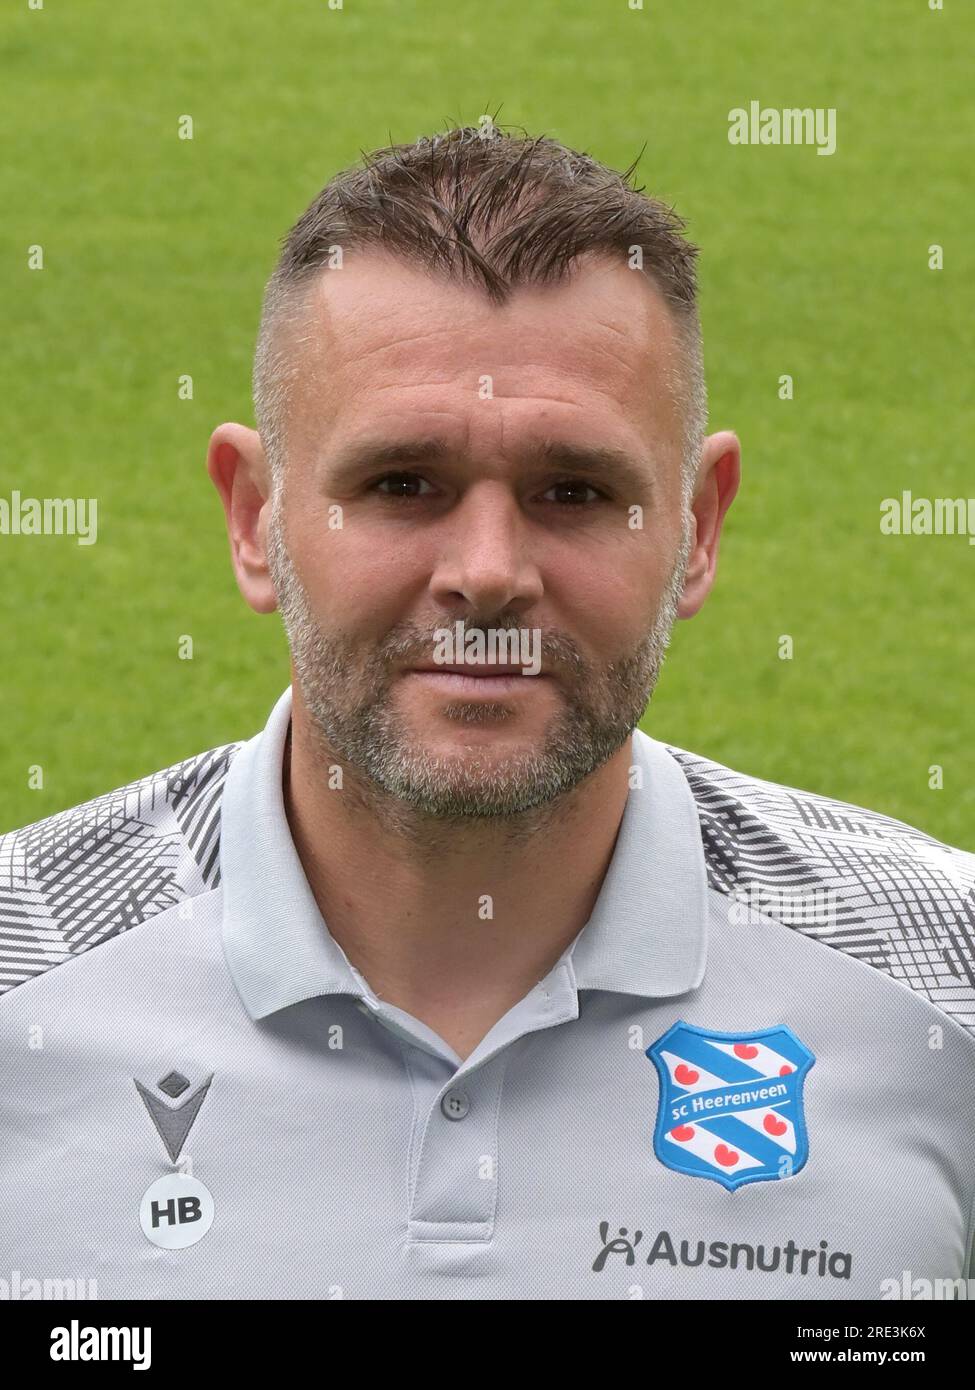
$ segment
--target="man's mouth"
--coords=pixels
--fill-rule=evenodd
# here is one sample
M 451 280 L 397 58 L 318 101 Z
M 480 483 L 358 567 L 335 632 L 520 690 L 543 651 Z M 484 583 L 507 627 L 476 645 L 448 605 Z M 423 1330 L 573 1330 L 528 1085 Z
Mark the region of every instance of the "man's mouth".
M 467 663 L 462 665 L 427 665 L 409 669 L 403 673 L 413 681 L 444 694 L 497 697 L 535 688 L 541 683 L 547 683 L 551 678 L 544 672 L 532 672 L 521 666 L 486 663 Z

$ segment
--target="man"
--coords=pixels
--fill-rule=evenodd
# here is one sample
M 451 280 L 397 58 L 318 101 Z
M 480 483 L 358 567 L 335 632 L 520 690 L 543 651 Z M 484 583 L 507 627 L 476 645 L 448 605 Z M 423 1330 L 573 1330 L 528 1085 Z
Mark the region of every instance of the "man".
M 693 251 L 675 214 L 610 170 L 552 141 L 468 128 L 381 152 L 332 180 L 290 232 L 266 294 L 254 371 L 258 431 L 227 422 L 212 433 L 207 464 L 226 511 L 234 569 L 243 597 L 259 614 L 281 609 L 291 645 L 292 678 L 261 735 L 211 751 L 1 840 L 4 1248 L 24 1279 L 44 1271 L 97 1279 L 100 1297 L 876 1299 L 971 1273 L 975 1098 L 974 858 L 884 816 L 742 775 L 637 730 L 675 621 L 698 612 L 713 582 L 722 523 L 739 483 L 739 440 L 727 430 L 706 436 Z

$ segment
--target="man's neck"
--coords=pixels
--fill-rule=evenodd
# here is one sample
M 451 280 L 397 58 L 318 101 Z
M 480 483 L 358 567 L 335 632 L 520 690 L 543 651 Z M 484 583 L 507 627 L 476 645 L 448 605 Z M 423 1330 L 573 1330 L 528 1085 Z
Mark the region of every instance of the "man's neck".
M 433 1027 L 463 1058 L 507 1011 L 544 978 L 589 920 L 611 859 L 628 794 L 632 741 L 569 793 L 538 812 L 506 820 L 499 818 L 445 827 L 391 797 L 385 813 L 357 782 L 354 770 L 343 767 L 343 790 L 330 789 L 321 751 L 296 703 L 284 757 L 283 791 L 291 833 L 308 882 L 332 937 L 378 997 Z

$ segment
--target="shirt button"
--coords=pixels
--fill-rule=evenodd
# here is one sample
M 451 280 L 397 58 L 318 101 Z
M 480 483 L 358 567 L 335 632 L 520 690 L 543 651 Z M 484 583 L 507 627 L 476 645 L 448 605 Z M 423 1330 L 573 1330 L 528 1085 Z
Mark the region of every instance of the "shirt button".
M 464 1118 L 470 1109 L 469 1097 L 463 1091 L 457 1090 L 451 1090 L 444 1094 L 441 1100 L 441 1111 L 448 1119 L 457 1120 Z

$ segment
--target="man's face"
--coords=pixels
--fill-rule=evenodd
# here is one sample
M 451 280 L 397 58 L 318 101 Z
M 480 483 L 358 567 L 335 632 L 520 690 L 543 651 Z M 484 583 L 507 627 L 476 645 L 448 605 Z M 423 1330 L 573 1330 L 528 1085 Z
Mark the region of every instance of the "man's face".
M 681 420 L 664 375 L 679 362 L 676 334 L 663 301 L 641 273 L 603 260 L 591 261 L 563 284 L 517 290 L 504 307 L 493 306 L 481 290 L 431 276 L 378 252 L 367 252 L 317 281 L 302 332 L 304 358 L 291 403 L 286 483 L 271 513 L 268 558 L 302 699 L 324 747 L 363 773 L 377 789 L 438 818 L 505 817 L 544 805 L 579 783 L 621 748 L 639 719 L 653 688 L 676 612 L 684 566 L 680 477 Z M 437 670 L 437 635 L 461 621 L 463 632 L 523 631 L 521 654 L 538 651 L 540 675 L 485 676 L 475 686 Z M 585 454 L 601 451 L 603 471 L 587 468 Z M 469 648 L 455 646 L 450 662 L 470 660 Z

